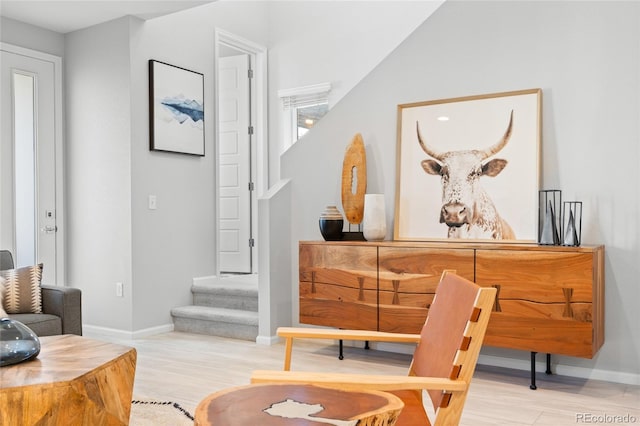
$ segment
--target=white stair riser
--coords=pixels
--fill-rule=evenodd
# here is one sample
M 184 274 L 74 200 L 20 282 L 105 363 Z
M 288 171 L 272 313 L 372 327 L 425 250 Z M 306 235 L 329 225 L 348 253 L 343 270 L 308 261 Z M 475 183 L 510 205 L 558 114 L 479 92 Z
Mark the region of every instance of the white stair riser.
M 243 310 L 258 312 L 258 299 L 257 294 L 253 296 L 232 295 L 206 292 L 193 292 L 193 301 L 194 305 L 199 306 L 219 307 L 223 308 Z

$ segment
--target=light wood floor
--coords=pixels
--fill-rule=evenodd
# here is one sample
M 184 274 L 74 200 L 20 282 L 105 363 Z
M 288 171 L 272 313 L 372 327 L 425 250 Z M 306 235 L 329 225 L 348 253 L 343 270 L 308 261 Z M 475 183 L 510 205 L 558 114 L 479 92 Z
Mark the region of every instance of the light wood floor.
M 606 382 L 540 374 L 537 378 L 538 390 L 529 390 L 529 372 L 478 366 L 465 407 L 461 424 L 470 426 L 499 425 L 544 425 L 555 426 L 585 424 L 640 424 L 640 387 Z M 228 387 L 248 384 L 252 369 L 282 369 L 284 345 L 265 346 L 246 341 L 175 332 L 133 341 L 117 341 L 137 348 L 138 358 L 133 397 L 175 401 L 193 413 L 199 401 L 212 392 Z M 345 348 L 345 360 L 337 360 L 337 346 L 325 341 L 320 342 L 307 340 L 294 343 L 292 369 L 317 371 L 406 374 L 411 356 L 357 348 Z M 587 417 L 609 415 L 605 418 Z M 613 416 L 621 416 L 620 422 Z M 623 416 L 630 419 L 625 422 Z

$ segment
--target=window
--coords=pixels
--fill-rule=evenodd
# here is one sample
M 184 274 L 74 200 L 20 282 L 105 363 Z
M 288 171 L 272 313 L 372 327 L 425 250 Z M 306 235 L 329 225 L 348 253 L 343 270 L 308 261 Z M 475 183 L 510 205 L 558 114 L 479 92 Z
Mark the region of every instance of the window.
M 14 143 L 14 162 L 15 176 L 14 180 L 15 208 L 16 265 L 30 265 L 35 263 L 36 255 L 36 230 L 37 226 L 36 209 L 36 106 L 35 98 L 37 86 L 35 76 L 21 72 L 13 72 L 13 79 Z
M 321 119 L 329 111 L 328 101 L 328 97 L 331 87 L 329 83 L 320 84 L 290 89 L 281 90 L 277 93 L 282 100 L 284 112 L 283 116 L 284 120 L 284 148 L 287 149 L 301 137 Z

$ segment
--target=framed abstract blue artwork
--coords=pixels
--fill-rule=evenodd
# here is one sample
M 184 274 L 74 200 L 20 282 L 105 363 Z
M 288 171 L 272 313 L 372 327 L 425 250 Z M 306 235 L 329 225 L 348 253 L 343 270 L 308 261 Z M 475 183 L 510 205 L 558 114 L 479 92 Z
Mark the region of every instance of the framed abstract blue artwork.
M 204 74 L 192 71 L 155 60 L 149 60 L 149 88 L 150 150 L 170 152 L 201 156 L 205 156 L 204 127 Z

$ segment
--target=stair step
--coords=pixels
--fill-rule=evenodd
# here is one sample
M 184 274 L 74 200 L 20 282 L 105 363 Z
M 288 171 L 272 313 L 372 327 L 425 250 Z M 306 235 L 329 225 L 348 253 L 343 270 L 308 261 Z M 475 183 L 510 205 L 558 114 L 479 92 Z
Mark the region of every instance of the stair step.
M 248 311 L 232 309 L 202 306 L 185 306 L 173 308 L 170 312 L 173 317 L 174 329 L 179 331 L 235 338 L 246 340 L 255 340 L 258 334 L 258 313 L 253 311 Z
M 242 310 L 258 312 L 258 289 L 257 284 L 253 283 L 229 282 L 219 282 L 219 283 L 203 285 L 193 285 L 191 289 L 193 296 L 194 305 L 216 308 L 222 308 Z
M 192 292 L 197 292 L 217 294 L 228 294 L 240 296 L 258 296 L 258 284 L 237 282 L 215 282 L 217 283 L 205 284 L 196 284 L 192 285 Z
M 191 306 L 178 307 L 171 309 L 171 315 L 179 317 L 185 317 L 232 323 L 237 323 L 247 325 L 258 325 L 258 312 L 231 309 L 200 306 Z

